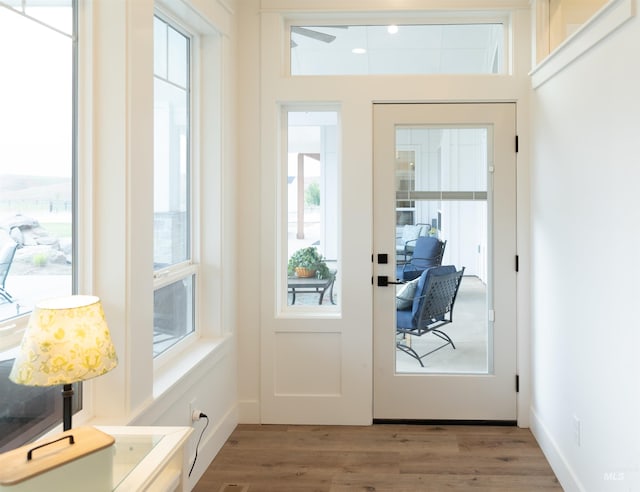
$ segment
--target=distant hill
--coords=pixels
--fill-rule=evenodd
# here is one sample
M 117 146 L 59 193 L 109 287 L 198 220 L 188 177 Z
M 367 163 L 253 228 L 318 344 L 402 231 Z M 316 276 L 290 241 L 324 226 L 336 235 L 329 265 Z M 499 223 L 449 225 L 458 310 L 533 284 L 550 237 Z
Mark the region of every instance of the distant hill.
M 71 179 L 66 177 L 17 175 L 0 174 L 0 201 L 11 200 L 55 200 L 64 199 L 71 197 L 72 187 Z

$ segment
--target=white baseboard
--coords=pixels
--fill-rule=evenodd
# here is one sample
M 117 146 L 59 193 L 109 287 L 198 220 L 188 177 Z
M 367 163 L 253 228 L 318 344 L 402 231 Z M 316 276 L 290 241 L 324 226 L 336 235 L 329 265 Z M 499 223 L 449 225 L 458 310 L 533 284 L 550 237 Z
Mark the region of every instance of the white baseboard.
M 555 440 L 534 409 L 530 407 L 530 429 L 537 441 L 542 451 L 559 481 L 565 492 L 584 492 L 587 490 L 581 485 L 580 481 L 562 453 Z
M 238 402 L 238 411 L 239 423 L 248 424 L 257 424 L 261 423 L 260 409 L 259 400 L 242 400 Z
M 195 449 L 193 455 L 189 456 L 188 461 L 183 468 L 185 478 L 186 490 L 189 491 L 193 489 L 238 424 L 238 414 L 237 407 L 233 406 L 217 423 L 210 423 L 209 426 L 214 424 L 214 428 L 205 432 L 206 436 L 201 441 L 197 451 L 197 460 L 189 478 L 189 473 L 193 464 L 195 456 Z M 193 432 L 196 436 L 196 442 L 199 437 L 201 429 L 197 429 Z

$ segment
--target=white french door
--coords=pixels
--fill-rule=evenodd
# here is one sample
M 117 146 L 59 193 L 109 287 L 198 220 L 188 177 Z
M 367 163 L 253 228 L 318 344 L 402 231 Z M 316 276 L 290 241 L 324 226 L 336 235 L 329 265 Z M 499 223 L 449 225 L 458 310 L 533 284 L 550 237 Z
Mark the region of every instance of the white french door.
M 412 260 L 405 248 L 411 235 L 434 236 L 446 243 L 442 264 L 465 269 L 453 310 L 453 322 L 441 328 L 454 342 L 445 346 L 419 360 L 397 349 L 396 318 L 396 286 L 374 287 L 374 419 L 516 421 L 516 201 L 515 104 L 509 103 L 483 104 L 374 104 L 374 259 L 386 252 L 389 263 L 374 262 L 374 276 L 387 276 L 391 281 L 402 274 L 402 264 Z M 442 346 L 442 340 L 429 333 L 422 336 L 405 336 L 401 343 L 411 346 L 419 356 Z

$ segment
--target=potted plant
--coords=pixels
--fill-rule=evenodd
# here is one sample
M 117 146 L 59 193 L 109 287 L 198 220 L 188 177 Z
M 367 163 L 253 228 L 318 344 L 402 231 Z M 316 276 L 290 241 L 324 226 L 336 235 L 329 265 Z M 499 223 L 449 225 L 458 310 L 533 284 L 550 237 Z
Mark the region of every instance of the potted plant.
M 330 272 L 326 264 L 324 257 L 320 254 L 315 246 L 311 246 L 297 250 L 290 258 L 288 264 L 288 274 L 300 277 L 311 277 L 316 276 L 319 278 L 327 278 L 330 276 Z

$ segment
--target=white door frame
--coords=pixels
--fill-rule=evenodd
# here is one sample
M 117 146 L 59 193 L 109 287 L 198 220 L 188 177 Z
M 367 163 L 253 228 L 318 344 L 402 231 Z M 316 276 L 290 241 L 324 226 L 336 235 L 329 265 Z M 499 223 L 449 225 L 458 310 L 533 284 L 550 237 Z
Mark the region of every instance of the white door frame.
M 265 349 L 263 332 L 268 330 L 274 316 L 274 306 L 270 298 L 273 287 L 275 247 L 273 236 L 275 224 L 274 199 L 276 180 L 272 167 L 276 165 L 278 152 L 278 104 L 283 101 L 332 102 L 340 105 L 343 124 L 343 162 L 349 162 L 348 174 L 359 174 L 358 198 L 342 193 L 342 198 L 354 214 L 362 213 L 357 232 L 349 230 L 343 240 L 356 241 L 360 250 L 372 253 L 370 213 L 372 205 L 372 183 L 369 177 L 372 163 L 372 102 L 384 101 L 440 102 L 473 101 L 518 102 L 518 128 L 525 137 L 529 130 L 529 105 L 530 89 L 529 70 L 531 18 L 529 8 L 513 9 L 511 13 L 513 38 L 513 73 L 503 76 L 435 77 L 401 76 L 401 89 L 386 76 L 354 77 L 288 77 L 282 63 L 282 50 L 287 42 L 282 20 L 292 12 L 284 7 L 280 10 L 274 1 L 272 10 L 264 11 L 255 10 L 256 20 L 246 24 L 256 28 L 246 42 L 256 46 L 255 57 L 247 61 L 247 73 L 253 76 L 240 79 L 238 90 L 245 94 L 240 108 L 244 121 L 243 133 L 249 140 L 241 143 L 241 163 L 247 166 L 240 176 L 238 205 L 243 222 L 256 224 L 252 247 L 241 244 L 240 252 L 244 254 L 258 250 L 255 257 L 238 258 L 238 275 L 258 285 L 247 290 L 239 286 L 239 299 L 248 292 L 254 295 L 253 302 L 241 302 L 238 318 L 239 380 L 239 415 L 242 422 L 260 422 L 264 413 L 264 372 L 272 366 L 262 360 Z M 529 367 L 530 336 L 529 329 L 529 227 L 529 141 L 524 137 L 518 157 L 518 229 L 520 261 L 518 280 L 518 352 L 520 383 L 518 398 L 518 425 L 528 426 L 530 400 Z M 360 311 L 358 327 L 364 349 L 352 354 L 351 362 L 359 375 L 360 390 L 369 407 L 360 409 L 363 423 L 372 420 L 372 353 L 365 350 L 372 347 L 371 321 L 372 317 L 369 301 L 357 301 L 352 308 Z M 370 291 L 372 270 L 369 258 L 364 265 L 358 257 L 351 263 L 352 273 L 365 277 L 354 284 L 355 288 Z M 359 8 L 347 0 L 336 9 L 351 14 Z M 251 234 L 245 229 L 240 237 L 243 243 L 250 240 Z

